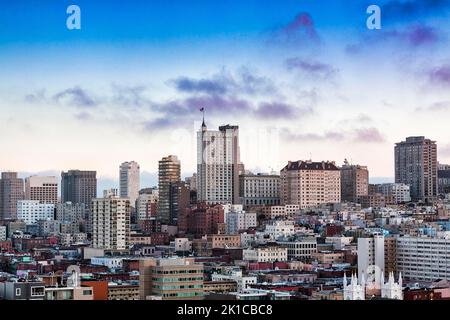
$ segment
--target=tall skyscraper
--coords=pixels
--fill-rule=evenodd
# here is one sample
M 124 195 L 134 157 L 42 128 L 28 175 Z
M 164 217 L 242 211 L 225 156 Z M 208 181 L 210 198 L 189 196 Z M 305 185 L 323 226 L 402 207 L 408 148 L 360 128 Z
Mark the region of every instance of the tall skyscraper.
M 17 172 L 4 172 L 1 174 L 0 187 L 0 219 L 15 219 L 17 215 L 17 202 L 24 199 L 24 184 L 23 179 L 18 178 Z
M 62 180 L 61 183 L 61 187 L 62 203 L 66 202 L 79 203 L 83 203 L 88 206 L 90 206 L 92 199 L 97 197 L 97 186 L 96 171 L 90 171 L 70 170 L 67 172 L 62 172 L 61 175 Z
M 36 200 L 43 204 L 58 204 L 58 184 L 56 176 L 32 176 L 25 179 L 25 200 Z
M 370 193 L 368 191 L 369 179 L 369 174 L 368 170 L 366 166 L 354 165 L 349 164 L 345 159 L 344 164 L 340 169 L 341 177 L 341 200 L 344 201 L 357 203 L 360 196 L 366 196 Z
M 159 161 L 159 168 L 158 175 L 159 179 L 158 186 L 159 197 L 157 218 L 161 223 L 166 224 L 176 225 L 176 222 L 178 210 L 178 200 L 176 194 L 174 194 L 175 188 L 174 186 L 181 182 L 180 167 L 180 162 L 177 157 L 173 155 L 166 156 Z
M 226 126 L 220 126 L 218 131 L 207 130 L 204 120 L 201 128 L 197 133 L 197 197 L 198 201 L 204 201 L 209 204 L 213 204 L 218 203 L 225 204 L 229 203 L 234 204 L 240 203 L 239 192 L 239 176 L 240 162 L 239 139 L 239 131 L 238 126 L 224 125 Z
M 417 201 L 421 200 L 427 202 L 431 202 L 436 199 L 438 190 L 437 167 L 437 147 L 436 142 L 419 135 L 418 137 L 407 137 L 405 141 L 400 142 L 395 144 L 395 182 L 410 185 L 410 194 L 413 201 Z
M 93 235 L 92 244 L 93 248 L 98 248 L 112 250 L 124 250 L 129 249 L 130 231 L 130 204 L 129 199 L 125 198 L 111 197 L 105 198 L 92 199 L 92 231 Z
M 341 200 L 340 194 L 341 190 L 340 183 L 340 172 L 334 162 L 323 162 L 301 161 L 290 162 L 281 170 L 280 175 L 281 183 L 280 187 L 281 203 L 285 205 L 298 205 L 302 208 L 314 207 L 321 204 L 334 203 L 339 203 Z
M 140 168 L 138 163 L 134 161 L 129 162 L 125 162 L 120 165 L 120 198 L 130 198 L 130 207 L 136 207 L 136 200 L 139 196 L 140 182 Z

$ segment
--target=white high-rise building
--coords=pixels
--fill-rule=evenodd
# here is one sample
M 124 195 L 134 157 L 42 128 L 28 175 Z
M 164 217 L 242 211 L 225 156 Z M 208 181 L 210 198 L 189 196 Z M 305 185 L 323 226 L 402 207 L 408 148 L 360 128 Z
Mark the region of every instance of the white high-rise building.
M 129 248 L 130 230 L 130 202 L 128 198 L 108 197 L 110 198 L 98 198 L 92 200 L 92 223 L 93 233 L 92 246 L 96 248 L 114 250 L 125 250 Z
M 129 198 L 130 202 L 130 206 L 135 207 L 135 202 L 139 195 L 140 183 L 140 168 L 138 163 L 134 161 L 129 162 L 125 162 L 120 165 L 120 198 Z
M 138 197 L 136 202 L 136 206 L 137 216 L 138 220 L 149 220 L 152 216 L 156 217 L 157 211 L 156 213 L 159 198 L 158 194 L 158 190 L 151 190 L 151 192 L 141 193 Z
M 239 197 L 239 168 L 240 164 L 239 145 L 239 133 L 238 126 L 229 126 L 231 125 L 220 126 L 218 131 L 212 130 L 208 130 L 203 120 L 202 128 L 197 132 L 197 197 L 198 201 L 204 201 L 209 204 L 219 203 L 224 204 L 229 203 L 236 204 L 240 202 Z
M 34 224 L 38 222 L 36 221 L 43 220 L 54 220 L 55 210 L 55 204 L 44 204 L 37 200 L 21 200 L 17 202 L 17 219 L 23 221 L 27 224 Z
M 25 179 L 25 200 L 37 200 L 41 203 L 52 204 L 58 204 L 58 184 L 56 176 L 32 176 Z

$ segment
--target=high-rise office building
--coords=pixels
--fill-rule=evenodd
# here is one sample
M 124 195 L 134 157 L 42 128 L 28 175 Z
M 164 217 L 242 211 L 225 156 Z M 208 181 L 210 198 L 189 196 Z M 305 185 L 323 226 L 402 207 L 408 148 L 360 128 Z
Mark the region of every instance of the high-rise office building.
M 23 179 L 18 178 L 17 172 L 2 172 L 1 176 L 0 185 L 0 219 L 15 219 L 17 214 L 17 202 L 24 199 L 24 184 Z
M 159 221 L 163 224 L 167 224 L 176 225 L 176 221 L 178 212 L 178 202 L 177 195 L 173 193 L 176 192 L 176 185 L 180 184 L 181 180 L 180 171 L 180 162 L 177 157 L 173 155 L 166 156 L 159 161 L 158 176 L 158 191 L 159 195 L 157 216 Z
M 280 179 L 281 183 L 280 188 L 281 203 L 285 205 L 290 204 L 299 205 L 301 209 L 305 208 L 314 207 L 321 204 L 334 203 L 339 203 L 341 199 L 340 172 L 334 162 L 323 162 L 301 161 L 290 162 L 280 171 Z
M 417 137 L 407 137 L 405 141 L 396 143 L 395 150 L 395 182 L 410 185 L 410 194 L 413 201 L 417 201 L 421 200 L 427 202 L 431 202 L 436 199 L 438 190 L 437 167 L 437 147 L 436 142 L 421 136 Z
M 226 126 L 220 126 L 218 131 L 212 130 L 207 130 L 204 120 L 201 128 L 197 133 L 197 197 L 198 201 L 204 201 L 209 204 L 221 203 L 222 204 L 230 203 L 235 204 L 240 203 L 239 194 L 239 176 L 240 162 L 239 139 L 239 131 L 238 126 L 224 125 Z
M 25 200 L 36 200 L 44 204 L 58 204 L 58 184 L 56 176 L 32 176 L 25 179 Z
M 97 194 L 97 186 L 96 171 L 90 171 L 70 170 L 67 172 L 62 172 L 61 175 L 62 180 L 61 183 L 61 193 L 62 197 L 61 202 L 83 203 L 88 206 L 90 206 L 92 199 L 96 198 Z
M 125 162 L 120 165 L 120 198 L 129 198 L 131 207 L 136 207 L 136 199 L 138 198 L 140 186 L 140 168 L 138 163 L 134 161 L 129 162 Z
M 341 201 L 345 201 L 350 202 L 357 203 L 360 196 L 368 196 L 369 174 L 368 170 L 366 166 L 354 165 L 349 164 L 347 160 L 345 160 L 344 165 L 340 168 L 341 178 Z
M 110 197 L 106 198 L 97 198 L 92 200 L 92 234 L 93 232 L 92 245 L 94 248 L 98 248 L 112 250 L 125 250 L 129 249 L 130 233 L 130 204 L 127 198 Z

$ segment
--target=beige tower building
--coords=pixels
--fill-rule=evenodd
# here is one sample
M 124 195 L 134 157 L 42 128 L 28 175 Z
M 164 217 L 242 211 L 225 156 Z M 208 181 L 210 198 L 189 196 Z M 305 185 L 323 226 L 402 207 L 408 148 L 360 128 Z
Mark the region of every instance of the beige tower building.
M 125 250 L 129 249 L 130 229 L 130 202 L 127 198 L 110 197 L 106 198 L 98 198 L 92 200 L 92 224 L 93 236 L 92 245 L 94 248 L 98 248 L 110 250 Z
M 305 208 L 314 207 L 321 204 L 332 203 L 339 203 L 341 200 L 341 195 L 340 172 L 334 162 L 315 162 L 298 160 L 300 161 L 290 162 L 280 171 L 280 194 L 282 204 L 297 205 L 301 208 Z
M 225 204 L 229 203 L 236 204 L 240 203 L 239 192 L 239 171 L 241 167 L 239 149 L 239 131 L 238 126 L 225 125 L 219 127 L 219 130 L 208 130 L 204 122 L 201 128 L 197 133 L 197 197 L 198 201 L 204 201 L 209 204 L 213 204 L 218 203 Z
M 36 200 L 44 204 L 58 204 L 58 184 L 56 176 L 32 176 L 25 179 L 25 200 Z

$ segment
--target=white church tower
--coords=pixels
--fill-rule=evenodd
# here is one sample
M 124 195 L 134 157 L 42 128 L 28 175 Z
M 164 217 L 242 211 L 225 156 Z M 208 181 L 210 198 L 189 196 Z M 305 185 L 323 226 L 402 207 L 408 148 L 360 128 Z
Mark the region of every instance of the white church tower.
M 362 276 L 361 284 L 358 284 L 358 278 L 356 275 L 352 274 L 350 284 L 347 284 L 347 279 L 345 274 L 344 272 L 343 287 L 343 296 L 344 300 L 365 300 L 365 282 L 364 273 Z
M 381 297 L 383 298 L 392 299 L 403 300 L 402 281 L 402 277 L 400 272 L 399 274 L 398 283 L 396 283 L 394 277 L 394 273 L 390 271 L 389 275 L 388 282 L 384 284 L 384 273 L 382 274 L 381 281 Z

